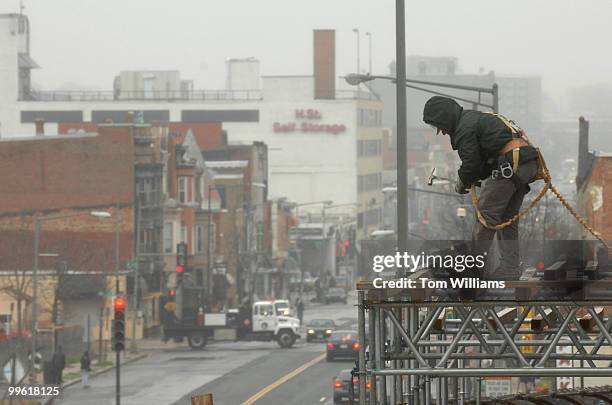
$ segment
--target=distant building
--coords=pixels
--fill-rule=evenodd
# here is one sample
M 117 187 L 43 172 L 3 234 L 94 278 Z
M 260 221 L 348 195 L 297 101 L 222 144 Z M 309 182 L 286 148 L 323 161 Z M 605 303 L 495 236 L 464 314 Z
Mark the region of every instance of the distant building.
M 589 122 L 581 117 L 578 156 L 578 165 L 576 183 L 578 194 L 578 200 L 579 210 L 586 220 L 596 231 L 600 232 L 603 239 L 607 241 L 612 240 L 612 190 L 608 186 L 612 181 L 612 154 L 589 151 Z M 585 236 L 590 239 L 593 237 L 585 232 Z
M 500 113 L 512 119 L 529 133 L 536 133 L 541 129 L 542 117 L 542 99 L 541 78 L 538 76 L 496 76 L 495 80 L 499 87 L 499 105 Z
M 38 292 L 40 325 L 79 324 L 84 331 L 88 314 L 93 318 L 98 316 L 101 306 L 111 308 L 111 295 L 106 291 L 114 291 L 115 254 L 117 254 L 120 277 L 120 291 L 127 293 L 126 274 L 133 258 L 138 204 L 134 186 L 137 160 L 140 152 L 136 140 L 142 128 L 123 126 L 102 128 L 99 133 L 59 137 L 36 136 L 0 140 L 0 168 L 3 173 L 0 183 L 0 267 L 0 314 L 17 328 L 19 318 L 23 327 L 30 328 L 35 234 L 35 216 L 41 219 L 39 252 L 57 255 L 52 257 L 39 257 L 38 266 L 41 271 L 41 287 Z M 92 216 L 91 211 L 102 211 L 112 216 L 107 219 Z M 150 281 L 152 272 L 143 272 L 141 276 Z M 103 333 L 108 337 L 111 331 L 105 326 Z
M 313 75 L 295 76 L 270 76 L 258 77 L 259 63 L 256 59 L 228 59 L 227 64 L 227 86 L 225 90 L 197 91 L 175 71 L 123 71 L 115 80 L 113 90 L 65 92 L 27 90 L 19 92 L 19 67 L 7 60 L 17 60 L 21 50 L 16 46 L 0 48 L 0 66 L 5 66 L 0 81 L 2 108 L 0 119 L 3 132 L 12 134 L 33 133 L 36 119 L 45 119 L 48 133 L 58 133 L 58 123 L 91 123 L 120 122 L 127 112 L 134 111 L 139 123 L 177 122 L 197 124 L 211 122 L 223 123 L 223 128 L 232 135 L 233 142 L 251 144 L 257 140 L 266 143 L 270 149 L 268 194 L 271 199 L 284 197 L 296 202 L 331 200 L 338 204 L 351 203 L 359 204 L 357 220 L 364 235 L 377 228 L 381 220 L 382 193 L 382 163 L 381 138 L 383 104 L 369 91 L 348 86 L 335 75 L 335 34 L 333 30 L 316 30 L 314 36 Z M 7 42 L 12 34 L 7 30 L 0 32 L 0 44 Z M 20 17 L 12 15 L 2 17 L 13 25 Z M 319 210 L 315 205 L 304 210 Z

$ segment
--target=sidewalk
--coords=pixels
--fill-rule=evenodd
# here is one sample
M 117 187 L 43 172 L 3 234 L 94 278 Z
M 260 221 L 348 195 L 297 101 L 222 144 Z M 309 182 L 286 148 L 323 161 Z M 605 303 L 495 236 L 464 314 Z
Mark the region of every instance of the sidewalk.
M 81 382 L 81 377 L 80 360 L 66 365 L 63 374 L 63 389 Z M 89 374 L 90 379 L 95 376 L 111 370 L 115 368 L 115 352 L 108 353 L 106 362 L 99 363 L 97 356 L 92 360 L 91 366 L 91 370 Z M 129 350 L 121 353 L 121 364 L 127 364 L 143 358 L 148 355 L 145 353 L 130 353 Z

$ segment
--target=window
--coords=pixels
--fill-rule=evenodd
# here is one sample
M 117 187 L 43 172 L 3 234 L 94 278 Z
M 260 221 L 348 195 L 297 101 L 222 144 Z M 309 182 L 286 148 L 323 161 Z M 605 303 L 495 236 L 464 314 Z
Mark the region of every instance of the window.
M 204 227 L 200 225 L 196 227 L 196 252 L 201 253 L 204 249 Z
M 364 109 L 358 109 L 358 127 L 380 127 L 382 124 L 382 111 L 378 110 Z
M 180 203 L 187 203 L 188 196 L 187 183 L 187 177 L 181 176 L 178 180 L 178 198 Z
M 259 251 L 263 251 L 264 247 L 264 239 L 263 222 L 258 222 L 256 226 L 256 250 Z
M 181 231 L 180 238 L 180 242 L 187 243 L 187 226 L 185 225 L 181 225 Z
M 358 141 L 358 157 L 369 157 L 380 156 L 382 153 L 382 140 L 364 140 L 362 141 Z
M 173 223 L 171 222 L 165 222 L 164 225 L 163 237 L 164 251 L 166 253 L 173 253 L 174 249 Z
M 145 181 L 144 179 L 140 179 L 137 184 L 137 190 L 138 195 L 137 197 L 141 205 L 147 205 L 147 199 L 145 185 Z
M 153 77 L 145 77 L 147 78 L 143 78 L 143 94 L 145 99 L 150 99 L 154 98 L 154 86 L 155 78 Z
M 201 200 L 202 201 L 204 201 L 206 197 L 205 188 L 205 178 L 203 174 L 199 179 L 199 192 Z

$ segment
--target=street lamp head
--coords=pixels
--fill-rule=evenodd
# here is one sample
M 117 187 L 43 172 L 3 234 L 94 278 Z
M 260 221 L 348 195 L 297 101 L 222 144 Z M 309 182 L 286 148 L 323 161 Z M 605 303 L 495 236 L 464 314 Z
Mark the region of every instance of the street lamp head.
M 357 28 L 353 28 L 352 31 L 358 33 L 359 31 L 359 29 Z
M 95 217 L 98 218 L 110 218 L 112 217 L 111 213 L 104 211 L 92 211 L 91 210 L 90 215 Z
M 333 201 L 331 200 L 325 200 L 327 201 L 323 201 L 323 203 L 325 206 L 329 206 L 333 204 Z
M 350 85 L 356 86 L 356 85 L 373 80 L 374 78 L 367 74 L 349 73 L 351 74 L 346 75 L 345 77 L 345 81 Z

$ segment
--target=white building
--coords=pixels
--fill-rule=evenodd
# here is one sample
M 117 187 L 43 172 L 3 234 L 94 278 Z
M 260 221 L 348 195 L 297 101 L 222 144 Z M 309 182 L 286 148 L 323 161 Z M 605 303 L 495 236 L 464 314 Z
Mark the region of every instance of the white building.
M 0 77 L 0 115 L 4 136 L 34 134 L 36 119 L 44 119 L 46 134 L 58 133 L 58 123 L 83 122 L 102 123 L 108 121 L 119 122 L 125 119 L 128 111 L 135 111 L 145 122 L 222 122 L 231 142 L 250 143 L 261 140 L 269 146 L 269 198 L 285 197 L 297 203 L 330 200 L 335 204 L 355 203 L 359 205 L 357 223 L 364 232 L 377 228 L 382 216 L 382 128 L 382 104 L 371 93 L 348 86 L 335 75 L 335 39 L 333 30 L 315 31 L 315 76 L 274 76 L 254 77 L 259 71 L 259 62 L 254 58 L 228 60 L 227 91 L 196 91 L 174 71 L 120 72 L 111 91 L 41 92 L 20 85 L 20 68 L 17 63 L 29 36 L 26 30 L 19 35 L 12 27 L 22 21 L 19 15 L 0 16 L 0 65 L 2 69 Z M 304 211 L 321 211 L 321 206 L 304 206 Z

